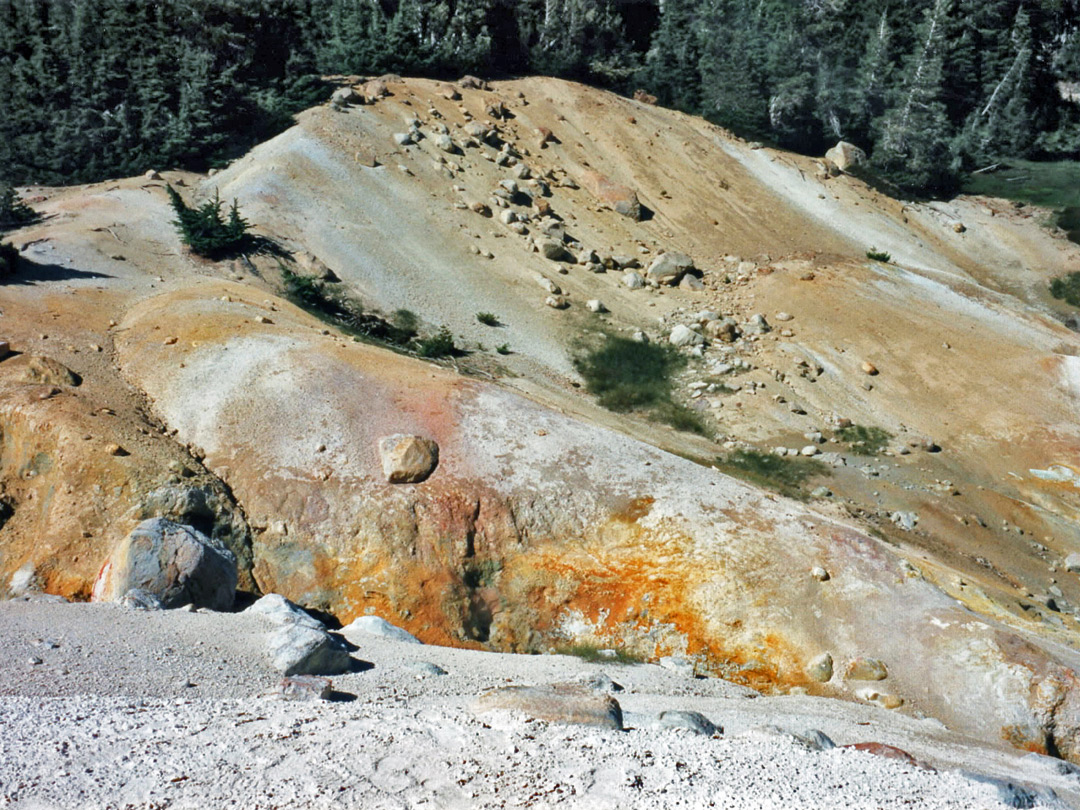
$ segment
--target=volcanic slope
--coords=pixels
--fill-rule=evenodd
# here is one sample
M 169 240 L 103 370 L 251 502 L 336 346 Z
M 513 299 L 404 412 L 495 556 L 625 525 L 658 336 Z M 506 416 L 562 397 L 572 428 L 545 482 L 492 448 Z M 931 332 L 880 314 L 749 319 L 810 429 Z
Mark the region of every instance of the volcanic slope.
M 141 518 L 163 514 L 198 523 L 239 550 L 245 587 L 276 592 L 345 620 L 373 609 L 428 641 L 534 652 L 576 643 L 623 647 L 646 657 L 681 654 L 708 672 L 768 690 L 804 689 L 932 714 L 965 733 L 1076 757 L 1080 751 L 1075 648 L 1080 583 L 1064 562 L 1080 546 L 1077 519 L 1076 337 L 1046 292 L 1048 278 L 1078 266 L 1077 248 L 1039 224 L 1039 214 L 984 198 L 929 205 L 898 202 L 813 160 L 748 145 L 704 121 L 557 80 L 532 79 L 475 89 L 390 77 L 374 104 L 309 109 L 293 128 L 211 177 L 165 173 L 193 202 L 219 192 L 283 250 L 230 262 L 201 261 L 179 249 L 162 180 L 149 177 L 76 188 L 25 190 L 43 220 L 12 235 L 28 265 L 2 289 L 6 336 L 21 356 L 0 362 L 5 522 L 0 531 L 0 568 L 69 596 L 85 596 L 110 549 Z M 742 336 L 688 349 L 672 396 L 702 423 L 704 436 L 681 433 L 642 414 L 612 414 L 594 404 L 572 360 L 603 333 L 666 341 L 674 327 L 719 321 L 729 315 Z M 361 301 L 368 312 L 412 311 L 426 334 L 445 324 L 470 354 L 439 367 L 356 341 L 281 297 L 284 267 L 301 274 L 315 265 L 335 275 L 322 289 Z M 729 479 L 732 453 L 775 450 L 825 452 L 810 507 Z M 387 485 L 374 447 L 380 436 L 424 433 L 440 443 L 442 462 L 426 483 Z M 690 255 L 701 283 L 630 289 L 614 265 L 643 264 L 665 251 Z M 634 191 L 644 211 L 637 221 L 592 193 L 593 172 Z M 76 370 L 83 385 L 26 377 L 29 356 L 48 356 Z M 843 675 L 865 656 L 884 660 L 888 678 L 875 688 Z M 836 676 L 817 681 L 823 654 L 831 654 Z M 562 242 L 562 262 L 544 256 L 550 239 Z M 888 263 L 866 259 L 869 247 L 892 254 Z M 500 325 L 480 324 L 477 312 L 494 313 Z

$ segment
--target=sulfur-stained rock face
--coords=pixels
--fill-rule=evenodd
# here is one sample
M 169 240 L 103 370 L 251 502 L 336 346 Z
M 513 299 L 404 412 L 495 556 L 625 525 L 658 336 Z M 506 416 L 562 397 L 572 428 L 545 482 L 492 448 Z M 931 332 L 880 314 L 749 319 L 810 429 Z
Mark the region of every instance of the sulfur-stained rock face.
M 676 654 L 698 669 L 768 690 L 796 686 L 851 698 L 866 682 L 818 681 L 811 663 L 825 648 L 840 661 L 871 657 L 888 662 L 888 694 L 910 708 L 931 713 L 960 730 L 1077 753 L 1075 662 L 1064 649 L 1050 654 L 967 610 L 927 580 L 913 575 L 889 545 L 792 502 L 775 500 L 714 471 L 623 436 L 567 417 L 502 389 L 462 378 L 374 348 L 321 336 L 317 323 L 284 302 L 276 302 L 275 328 L 259 333 L 237 329 L 261 307 L 236 286 L 207 283 L 151 300 L 132 311 L 116 342 L 124 373 L 151 396 L 156 413 L 187 442 L 203 449 L 206 463 L 243 503 L 253 529 L 254 573 L 261 588 L 349 621 L 370 609 L 428 643 L 478 644 L 505 651 L 542 651 L 571 641 L 625 649 L 650 658 Z M 388 483 L 377 448 L 379 439 L 398 431 L 439 443 L 439 474 L 418 488 Z M 831 572 L 827 583 L 805 575 L 817 565 Z M 162 329 L 181 338 L 170 348 L 156 339 Z M 280 427 L 300 422 L 317 427 L 299 434 Z
M 220 483 L 208 476 L 182 446 L 152 438 L 103 409 L 102 399 L 86 385 L 64 388 L 25 381 L 26 360 L 12 357 L 0 364 L 0 441 L 0 594 L 8 589 L 13 572 L 27 570 L 38 588 L 73 599 L 89 599 L 100 569 L 115 546 L 142 521 L 160 517 L 191 525 L 225 545 L 238 560 L 240 588 L 252 590 L 250 537 L 244 518 Z M 125 447 L 124 454 L 113 453 L 112 447 Z
M 439 458 L 438 446 L 434 441 L 418 436 L 396 434 L 379 440 L 379 450 L 384 474 L 388 482 L 396 484 L 421 482 L 428 478 L 437 466 Z

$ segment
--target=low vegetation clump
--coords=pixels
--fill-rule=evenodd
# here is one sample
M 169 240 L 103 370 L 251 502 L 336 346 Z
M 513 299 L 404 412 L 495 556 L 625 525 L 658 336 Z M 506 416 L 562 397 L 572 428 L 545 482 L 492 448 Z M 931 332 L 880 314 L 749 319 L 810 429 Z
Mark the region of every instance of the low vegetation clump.
M 597 397 L 599 405 L 615 412 L 645 411 L 658 420 L 682 430 L 704 434 L 704 426 L 696 415 L 672 398 L 672 376 L 686 364 L 686 359 L 670 346 L 658 344 L 643 344 L 620 336 L 609 336 L 601 342 L 581 348 L 573 359 L 575 368 L 585 380 L 587 390 Z
M 501 355 L 510 355 L 511 351 L 507 342 L 496 347 L 495 351 Z
M 459 352 L 454 342 L 453 336 L 447 328 L 443 327 L 435 334 L 417 341 L 416 348 L 417 353 L 420 357 L 432 359 L 455 355 Z
M 838 429 L 835 433 L 839 439 L 849 445 L 853 452 L 870 456 L 878 455 L 887 447 L 888 443 L 893 437 L 889 432 L 880 427 L 857 425 L 858 424 Z
M 1080 272 L 1073 272 L 1066 275 L 1052 279 L 1050 286 L 1051 295 L 1056 299 L 1063 300 L 1070 305 L 1080 307 Z
M 830 474 L 829 468 L 822 462 L 802 456 L 780 456 L 755 450 L 736 450 L 726 457 L 716 459 L 715 466 L 723 472 L 777 492 L 785 496 L 803 500 L 808 497 L 803 487 L 810 479 Z
M 36 216 L 35 212 L 20 199 L 16 190 L 0 182 L 0 229 L 5 229 L 13 227 L 17 227 L 32 221 Z
M 8 243 L 0 243 L 0 279 L 14 273 L 18 264 L 19 256 L 17 249 L 12 245 Z
M 182 241 L 196 254 L 210 258 L 239 254 L 250 246 L 251 240 L 248 232 L 249 225 L 240 214 L 235 199 L 226 218 L 221 211 L 222 204 L 217 194 L 196 208 L 189 208 L 172 186 L 167 186 L 170 202 L 177 218 L 173 222 L 180 234 Z
M 622 648 L 617 648 L 611 651 L 614 655 L 596 645 L 580 643 L 554 649 L 555 654 L 573 656 L 590 663 L 607 663 L 629 665 L 644 663 L 644 659 Z
M 880 251 L 875 248 L 871 248 L 866 254 L 867 258 L 879 262 L 888 263 L 892 261 L 892 257 L 888 252 Z
M 285 264 L 279 264 L 282 275 L 285 296 L 294 303 L 324 321 L 349 334 L 401 347 L 407 347 L 417 335 L 415 314 L 407 310 L 397 310 L 389 320 L 374 313 L 365 312 L 361 303 L 346 293 L 334 290 L 324 281 L 294 273 Z
M 495 314 L 488 312 L 478 312 L 476 316 L 477 321 L 484 325 L 495 327 L 499 325 L 499 320 Z

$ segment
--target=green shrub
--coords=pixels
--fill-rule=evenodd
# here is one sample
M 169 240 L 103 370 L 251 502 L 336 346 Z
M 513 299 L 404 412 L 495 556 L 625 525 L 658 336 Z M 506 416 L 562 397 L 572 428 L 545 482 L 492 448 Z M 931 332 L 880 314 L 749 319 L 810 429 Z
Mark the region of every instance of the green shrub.
M 488 312 L 478 312 L 476 316 L 477 321 L 485 325 L 494 327 L 499 325 L 499 320 L 495 314 Z
M 413 339 L 418 333 L 419 320 L 415 313 L 407 309 L 399 308 L 392 313 L 390 321 L 393 327 L 397 330 L 401 343 L 406 343 Z
M 717 459 L 715 465 L 723 472 L 796 499 L 805 500 L 807 496 L 802 486 L 811 478 L 830 474 L 829 468 L 821 462 L 810 458 L 799 456 L 783 456 L 752 450 L 736 450 L 726 457 Z
M 889 432 L 879 427 L 870 427 L 859 425 L 852 425 L 837 430 L 836 433 L 839 438 L 850 446 L 853 451 L 860 454 L 873 456 L 879 454 L 887 447 L 888 443 L 893 437 Z
M 510 351 L 509 344 L 505 343 L 496 347 L 496 352 L 501 355 L 508 355 L 512 352 Z
M 447 328 L 443 327 L 435 334 L 417 341 L 416 348 L 417 354 L 421 357 L 432 359 L 452 355 L 458 352 L 452 335 Z
M 0 229 L 19 226 L 31 221 L 36 217 L 36 213 L 29 207 L 22 202 L 14 188 L 0 182 Z
M 573 359 L 575 368 L 585 380 L 587 390 L 596 396 L 601 406 L 616 412 L 645 411 L 655 418 L 680 430 L 702 433 L 706 430 L 697 415 L 672 399 L 672 375 L 686 364 L 686 359 L 671 346 L 662 344 L 643 344 L 620 336 L 608 336 L 604 341 L 581 348 Z
M 1063 300 L 1070 305 L 1080 307 L 1080 272 L 1073 272 L 1066 275 L 1052 279 L 1050 286 L 1051 295 L 1056 299 Z
M 18 264 L 19 258 L 19 254 L 16 248 L 12 245 L 8 243 L 0 243 L 0 279 L 14 273 Z
M 871 248 L 866 254 L 867 258 L 876 261 L 886 263 L 890 263 L 892 260 L 891 254 L 883 251 L 880 251 L 875 248 Z
M 294 273 L 284 264 L 280 262 L 285 296 L 299 306 L 324 321 L 349 334 L 399 346 L 407 346 L 416 335 L 415 326 L 416 316 L 407 310 L 397 310 L 389 321 L 377 314 L 364 312 L 361 302 L 344 292 L 335 291 L 326 282 Z
M 249 225 L 240 215 L 235 199 L 230 209 L 227 219 L 222 216 L 220 199 L 215 191 L 215 197 L 194 209 L 187 206 L 175 190 L 168 184 L 167 189 L 171 204 L 177 218 L 173 223 L 177 228 L 183 242 L 199 255 L 213 258 L 241 252 L 249 246 L 250 238 L 247 232 Z

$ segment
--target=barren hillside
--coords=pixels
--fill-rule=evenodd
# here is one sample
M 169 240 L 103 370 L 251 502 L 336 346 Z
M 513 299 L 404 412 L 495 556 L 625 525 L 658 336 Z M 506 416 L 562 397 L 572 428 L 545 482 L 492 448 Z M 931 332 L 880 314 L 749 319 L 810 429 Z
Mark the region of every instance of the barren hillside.
M 219 538 L 239 556 L 242 590 L 277 593 L 346 621 L 372 610 L 430 642 L 534 653 L 576 644 L 623 648 L 643 657 L 684 656 L 699 670 L 772 692 L 801 691 L 880 703 L 992 741 L 1080 757 L 1076 640 L 1080 582 L 1065 560 L 1078 551 L 1080 342 L 1046 289 L 1049 278 L 1080 266 L 1080 248 L 1041 225 L 1040 212 L 981 197 L 930 204 L 896 201 L 819 161 L 749 145 L 705 121 L 561 81 L 537 78 L 479 88 L 387 77 L 384 95 L 364 84 L 371 103 L 328 105 L 302 113 L 296 126 L 210 177 L 174 172 L 77 188 L 24 190 L 42 220 L 10 235 L 26 262 L 0 290 L 4 334 L 14 353 L 0 363 L 1 570 L 5 587 L 29 582 L 69 597 L 87 598 L 109 552 L 141 519 L 166 514 Z M 643 413 L 614 413 L 599 406 L 574 359 L 618 337 L 662 345 L 683 335 L 672 405 L 695 417 L 701 433 L 681 432 Z M 468 354 L 437 364 L 356 339 L 285 297 L 286 273 L 331 275 L 319 288 L 388 318 L 409 310 L 426 335 L 445 325 Z M 193 202 L 221 193 L 278 249 L 224 263 L 198 259 L 180 248 L 164 187 L 169 181 Z M 423 483 L 389 484 L 380 467 L 378 440 L 402 432 L 437 441 L 440 465 Z M 793 500 L 728 475 L 749 450 L 783 465 L 819 461 Z M 844 673 L 863 657 L 883 661 L 888 674 L 873 690 Z M 694 270 L 657 281 L 648 271 L 659 255 L 690 257 Z M 637 198 L 640 215 L 619 213 Z

